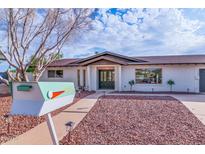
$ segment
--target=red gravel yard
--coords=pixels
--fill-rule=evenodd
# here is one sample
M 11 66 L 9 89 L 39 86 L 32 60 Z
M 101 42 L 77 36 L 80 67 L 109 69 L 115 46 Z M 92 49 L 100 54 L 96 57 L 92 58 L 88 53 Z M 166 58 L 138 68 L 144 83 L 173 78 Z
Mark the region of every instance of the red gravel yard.
M 162 96 L 102 96 L 96 104 L 87 115 L 71 133 L 71 134 L 66 136 L 61 140 L 61 144 L 205 144 L 205 127 L 184 105 L 177 100 L 171 97 Z
M 13 116 L 9 117 L 11 118 L 6 118 L 9 113 L 10 112 L 12 99 L 11 96 L 6 96 L 0 95 L 0 143 L 3 143 L 25 132 L 31 129 L 41 123 L 45 121 L 45 117 L 43 116 L 39 117 L 29 116 L 20 116 L 19 115 Z M 81 95 L 77 94 L 76 95 L 72 104 L 73 104 L 80 100 L 82 98 L 95 92 L 92 92 L 85 91 L 80 94 Z M 52 115 L 55 115 L 59 113 L 64 110 L 71 105 L 71 104 L 68 105 L 52 112 Z

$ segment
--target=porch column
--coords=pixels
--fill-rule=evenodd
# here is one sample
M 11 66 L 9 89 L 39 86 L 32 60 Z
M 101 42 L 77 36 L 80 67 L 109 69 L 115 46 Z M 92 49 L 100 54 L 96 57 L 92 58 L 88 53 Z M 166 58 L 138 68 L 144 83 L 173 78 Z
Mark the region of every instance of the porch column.
M 118 85 L 118 90 L 121 91 L 122 84 L 121 79 L 121 74 L 122 76 L 121 71 L 121 65 L 119 65 L 118 70 L 118 81 L 119 87 Z
M 90 66 L 87 66 L 87 76 L 88 86 L 88 90 L 91 91 L 91 70 Z
M 97 68 L 98 67 L 94 66 L 93 70 L 94 72 L 93 76 L 92 80 L 93 78 L 92 82 L 93 90 L 95 90 L 95 92 L 98 88 L 98 84 L 97 81 L 98 83 L 97 76 Z
M 81 68 L 79 68 L 80 72 L 80 86 L 83 86 L 83 69 Z

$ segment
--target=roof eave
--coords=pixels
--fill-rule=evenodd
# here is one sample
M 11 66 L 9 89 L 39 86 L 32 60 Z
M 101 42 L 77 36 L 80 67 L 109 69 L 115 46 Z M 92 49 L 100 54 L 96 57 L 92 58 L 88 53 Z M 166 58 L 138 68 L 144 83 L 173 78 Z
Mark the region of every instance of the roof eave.
M 146 61 L 134 58 L 125 56 L 123 55 L 118 54 L 106 51 L 107 52 L 103 52 L 89 57 L 82 59 L 81 59 L 75 62 L 78 63 L 82 63 L 91 59 L 93 59 L 107 54 L 113 56 L 118 57 L 132 61 L 137 62 L 146 62 Z
M 205 64 L 205 63 L 128 63 L 128 65 L 183 65 L 187 64 L 185 65 L 190 64 L 194 65 L 199 64 Z

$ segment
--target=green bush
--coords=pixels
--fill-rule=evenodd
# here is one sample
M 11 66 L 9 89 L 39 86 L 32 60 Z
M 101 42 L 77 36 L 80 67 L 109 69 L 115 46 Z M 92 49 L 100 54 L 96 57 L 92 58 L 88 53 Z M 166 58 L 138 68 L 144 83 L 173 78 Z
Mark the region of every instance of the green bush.
M 130 91 L 132 91 L 132 88 L 135 83 L 135 81 L 133 80 L 131 80 L 128 82 L 130 86 Z
M 172 92 L 172 86 L 176 83 L 174 81 L 170 79 L 170 80 L 167 81 L 167 83 L 170 87 L 170 91 Z

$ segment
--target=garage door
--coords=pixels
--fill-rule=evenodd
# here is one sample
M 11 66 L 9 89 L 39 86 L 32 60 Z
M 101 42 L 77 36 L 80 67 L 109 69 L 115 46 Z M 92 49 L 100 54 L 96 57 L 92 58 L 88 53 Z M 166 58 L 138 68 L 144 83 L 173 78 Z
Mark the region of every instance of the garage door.
M 200 83 L 199 88 L 200 86 L 200 92 L 205 92 L 205 69 L 200 69 L 199 71 L 200 81 L 199 85 Z

